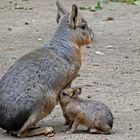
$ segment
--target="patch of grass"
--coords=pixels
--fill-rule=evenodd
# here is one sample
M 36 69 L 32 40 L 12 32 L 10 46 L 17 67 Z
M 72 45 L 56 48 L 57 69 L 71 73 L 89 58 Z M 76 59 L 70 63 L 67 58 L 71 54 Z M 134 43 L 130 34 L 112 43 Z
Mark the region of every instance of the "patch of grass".
M 84 6 L 78 7 L 82 10 L 88 10 L 94 12 L 98 10 L 101 10 L 102 8 L 101 3 L 99 2 L 96 3 L 89 6 Z
M 137 0 L 132 3 L 135 5 L 140 5 L 140 0 Z
M 140 0 L 111 0 L 109 1 L 117 2 L 128 3 L 136 5 L 139 5 L 140 1 Z
M 133 0 L 111 0 L 109 1 L 118 2 L 129 3 L 133 3 L 135 1 Z

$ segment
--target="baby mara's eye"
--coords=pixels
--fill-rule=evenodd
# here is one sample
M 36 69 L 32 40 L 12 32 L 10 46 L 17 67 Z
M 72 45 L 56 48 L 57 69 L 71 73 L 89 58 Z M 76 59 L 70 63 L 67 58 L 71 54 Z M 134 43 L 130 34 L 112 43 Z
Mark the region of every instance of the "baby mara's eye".
M 84 24 L 81 25 L 81 28 L 84 29 L 88 26 L 84 23 Z
M 62 92 L 63 97 L 64 96 L 69 96 L 64 92 Z

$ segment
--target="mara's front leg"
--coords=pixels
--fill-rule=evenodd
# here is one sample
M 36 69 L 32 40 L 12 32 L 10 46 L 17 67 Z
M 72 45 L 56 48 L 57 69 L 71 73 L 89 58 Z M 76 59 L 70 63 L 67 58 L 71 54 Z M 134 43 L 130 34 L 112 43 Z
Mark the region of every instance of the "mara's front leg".
M 63 124 L 68 125 L 70 124 L 70 122 L 69 118 L 65 112 L 64 108 L 63 107 L 62 105 L 61 107 L 63 114 L 63 116 L 65 120 L 65 123 Z M 72 82 L 71 82 L 67 84 L 64 89 L 72 87 L 71 86 Z

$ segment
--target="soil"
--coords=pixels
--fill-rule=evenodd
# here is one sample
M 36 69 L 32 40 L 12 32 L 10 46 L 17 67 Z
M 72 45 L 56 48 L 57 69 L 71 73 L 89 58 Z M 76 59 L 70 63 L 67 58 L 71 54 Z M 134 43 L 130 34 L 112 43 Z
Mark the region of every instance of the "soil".
M 117 3 L 107 2 L 109 3 L 103 3 L 103 9 L 95 12 L 92 12 L 84 10 L 80 10 L 80 11 L 86 19 L 95 34 L 95 43 L 82 48 L 82 66 L 78 77 L 73 83 L 73 85 L 80 85 L 83 87 L 82 98 L 88 99 L 87 98 L 99 100 L 106 104 L 111 109 L 114 116 L 114 123 L 112 133 L 111 135 L 98 135 L 90 134 L 85 132 L 86 128 L 80 126 L 75 134 L 66 134 L 64 130 L 66 128 L 60 107 L 57 105 L 53 112 L 36 125 L 41 126 L 49 125 L 54 128 L 56 135 L 49 139 L 56 140 L 95 140 L 136 140 L 140 140 L 140 123 L 139 119 L 140 115 L 140 7 L 129 4 Z M 42 47 L 53 35 L 57 27 L 56 20 L 56 16 L 57 10 L 55 4 L 55 0 L 4 0 L 0 0 L 0 78 L 7 70 L 18 58 L 31 51 Z M 88 6 L 96 2 L 91 0 L 77 0 L 65 1 L 63 0 L 63 3 L 70 11 L 72 3 L 76 3 L 79 6 Z M 18 138 L 8 135 L 4 130 L 0 129 L 0 140 L 17 140 Z M 37 136 L 39 137 L 23 138 L 23 140 L 45 140 L 46 136 Z

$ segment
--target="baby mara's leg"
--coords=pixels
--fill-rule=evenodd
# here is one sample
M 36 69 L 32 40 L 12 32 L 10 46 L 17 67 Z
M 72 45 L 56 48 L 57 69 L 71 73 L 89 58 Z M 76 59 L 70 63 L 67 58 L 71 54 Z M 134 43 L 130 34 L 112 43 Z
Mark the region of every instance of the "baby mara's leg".
M 92 133 L 99 134 L 111 134 L 111 129 L 109 125 L 105 122 L 102 120 L 96 120 L 95 123 L 95 127 L 97 131 L 96 131 Z
M 84 117 L 84 113 L 82 112 L 80 113 L 78 113 L 77 116 L 76 116 L 74 121 L 72 123 L 71 121 L 70 127 L 71 127 L 67 132 L 67 134 L 70 134 L 76 131 L 76 127 L 77 128 L 80 123 L 81 125 L 82 120 L 83 122 Z

